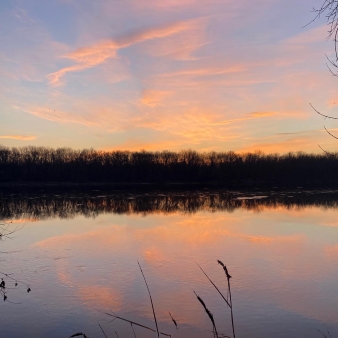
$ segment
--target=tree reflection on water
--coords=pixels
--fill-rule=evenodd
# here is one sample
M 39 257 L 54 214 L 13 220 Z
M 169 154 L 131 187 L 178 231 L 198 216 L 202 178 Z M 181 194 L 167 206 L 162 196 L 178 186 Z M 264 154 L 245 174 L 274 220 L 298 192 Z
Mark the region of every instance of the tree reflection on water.
M 0 219 L 4 220 L 15 219 L 42 219 L 55 218 L 70 219 L 80 215 L 88 217 L 95 217 L 101 214 L 109 213 L 120 214 L 138 214 L 145 215 L 159 213 L 167 214 L 174 213 L 190 214 L 202 211 L 211 212 L 232 212 L 238 209 L 259 212 L 265 209 L 275 209 L 281 207 L 300 210 L 306 207 L 338 208 L 338 191 L 307 191 L 295 190 L 297 191 L 247 193 L 243 192 L 211 191 L 178 192 L 162 193 L 157 192 L 149 193 L 136 193 L 114 192 L 103 195 L 99 192 L 63 194 L 31 194 L 23 195 L 19 194 L 3 195 L 0 199 Z

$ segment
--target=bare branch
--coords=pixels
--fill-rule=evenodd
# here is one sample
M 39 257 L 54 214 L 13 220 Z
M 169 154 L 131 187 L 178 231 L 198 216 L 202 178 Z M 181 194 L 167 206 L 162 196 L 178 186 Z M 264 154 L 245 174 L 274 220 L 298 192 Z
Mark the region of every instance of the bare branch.
M 337 137 L 328 131 L 328 130 L 324 125 L 324 128 L 329 135 L 336 139 L 338 139 L 338 137 Z
M 311 103 L 309 103 L 313 110 L 318 114 L 326 118 L 337 120 L 338 120 L 338 118 L 336 117 L 334 117 L 323 114 L 316 109 L 314 107 Z
M 322 148 L 318 143 L 318 146 L 323 152 L 329 156 L 336 157 L 334 154 L 330 153 Z

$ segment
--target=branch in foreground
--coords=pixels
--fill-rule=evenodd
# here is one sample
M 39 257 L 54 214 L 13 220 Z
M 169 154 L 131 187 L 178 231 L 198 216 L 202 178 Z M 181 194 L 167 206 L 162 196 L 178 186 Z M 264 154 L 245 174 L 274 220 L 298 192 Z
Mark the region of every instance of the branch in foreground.
M 333 117 L 328 115 L 326 115 L 320 112 L 315 108 L 314 107 L 311 103 L 309 103 L 313 110 L 318 114 L 326 118 L 337 120 L 338 120 L 338 119 L 337 117 Z
M 334 157 L 336 157 L 336 155 L 325 150 L 318 144 L 318 146 L 323 152 L 329 156 Z
M 327 130 L 327 129 L 324 125 L 324 128 L 329 135 L 336 139 L 338 139 L 338 137 L 335 136 Z

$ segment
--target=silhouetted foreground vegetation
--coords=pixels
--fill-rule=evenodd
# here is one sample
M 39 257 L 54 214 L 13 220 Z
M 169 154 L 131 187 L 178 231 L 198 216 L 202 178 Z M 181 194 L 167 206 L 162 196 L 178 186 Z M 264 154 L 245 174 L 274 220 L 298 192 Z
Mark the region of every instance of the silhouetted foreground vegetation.
M 20 285 L 21 286 L 25 286 L 27 289 L 27 293 L 31 292 L 30 286 L 26 283 L 21 281 L 14 277 L 13 273 L 8 273 L 0 271 L 1 280 L 0 285 L 0 297 L 5 301 L 12 304 L 21 304 L 14 302 L 8 300 L 8 290 L 12 290 L 16 288 Z M 22 226 L 17 225 L 10 223 L 4 222 L 0 222 L 0 242 L 3 242 L 9 239 L 13 239 L 13 235 L 18 231 L 21 230 Z M 0 251 L 1 254 L 9 254 L 9 252 Z
M 311 206 L 338 209 L 338 191 L 325 190 L 321 191 L 303 191 L 299 189 L 281 192 L 277 191 L 259 192 L 255 194 L 242 192 L 210 191 L 179 192 L 163 194 L 159 192 L 145 193 L 135 193 L 115 192 L 104 196 L 101 192 L 62 194 L 50 194 L 4 195 L 0 196 L 0 219 L 6 220 L 17 219 L 27 219 L 72 218 L 82 215 L 86 217 L 95 217 L 101 214 L 109 213 L 122 214 L 140 214 L 145 215 L 157 213 L 178 213 L 188 214 L 202 211 L 213 212 L 221 211 L 226 212 L 232 212 L 238 209 L 250 210 L 258 212 L 268 208 L 272 209 L 281 207 L 298 210 Z
M 265 154 L 260 152 L 241 154 L 237 154 L 231 151 L 227 152 L 216 152 L 200 153 L 190 150 L 183 150 L 179 152 L 150 152 L 142 151 L 138 152 L 118 151 L 74 150 L 66 148 L 55 149 L 40 147 L 8 148 L 0 147 L 0 182 L 99 182 L 122 183 L 139 183 L 188 182 L 203 183 L 212 182 L 225 183 L 233 181 L 246 181 L 249 185 L 256 181 L 287 182 L 307 182 L 324 181 L 328 182 L 337 181 L 338 159 L 338 154 L 323 154 L 319 155 L 302 153 L 289 153 L 285 155 L 271 154 Z
M 193 290 L 194 293 L 198 301 L 203 308 L 212 325 L 212 330 L 207 330 L 212 335 L 207 335 L 214 338 L 236 338 L 233 311 L 233 307 L 230 283 L 231 275 L 230 275 L 226 266 L 221 260 L 217 260 L 217 264 L 221 265 L 227 281 L 227 293 L 224 295 L 203 269 L 200 265 L 196 263 L 206 277 L 230 309 L 231 321 L 232 337 L 229 336 L 218 331 L 214 316 L 207 306 L 204 300 Z M 138 261 L 138 265 L 142 274 L 148 293 L 150 301 L 156 329 L 147 326 L 117 315 L 114 311 L 104 313 L 113 319 L 109 322 L 111 323 L 115 320 L 119 320 L 130 324 L 134 338 L 137 337 L 134 326 L 151 332 L 156 334 L 158 338 L 163 337 L 174 337 L 174 334 L 166 333 L 160 331 L 156 313 L 152 297 L 149 286 L 142 268 Z M 89 338 L 84 332 L 79 332 L 71 335 L 69 338 L 78 337 Z M 174 332 L 179 329 L 177 322 L 171 315 L 170 310 L 168 312 L 173 323 Z M 98 324 L 102 333 L 103 333 L 104 337 L 109 338 L 108 337 L 101 325 Z M 119 334 L 115 330 L 116 337 L 120 338 Z

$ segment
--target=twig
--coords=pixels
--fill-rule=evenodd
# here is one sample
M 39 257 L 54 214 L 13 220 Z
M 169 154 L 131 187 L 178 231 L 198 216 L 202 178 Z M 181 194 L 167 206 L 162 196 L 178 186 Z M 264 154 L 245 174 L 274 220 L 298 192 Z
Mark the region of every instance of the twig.
M 338 139 L 338 137 L 335 136 L 327 130 L 327 129 L 324 125 L 324 128 L 329 135 L 336 139 Z
M 335 157 L 335 155 L 331 153 L 330 153 L 325 150 L 318 144 L 318 147 L 325 153 L 330 156 Z
M 338 118 L 326 115 L 321 113 L 316 109 L 314 107 L 310 102 L 310 105 L 315 112 L 320 115 L 326 118 L 338 120 Z
M 23 284 L 24 285 L 28 287 L 29 289 L 29 285 L 16 279 L 12 277 L 8 274 L 0 271 L 0 275 L 1 274 L 14 281 L 17 283 Z

